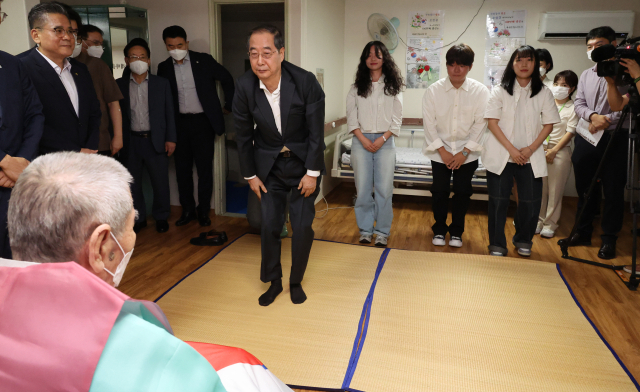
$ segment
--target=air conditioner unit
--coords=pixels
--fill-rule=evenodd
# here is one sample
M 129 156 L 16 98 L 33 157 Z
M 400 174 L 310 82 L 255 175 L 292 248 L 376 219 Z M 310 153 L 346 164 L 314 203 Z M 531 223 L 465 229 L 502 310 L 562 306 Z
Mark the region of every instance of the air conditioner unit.
M 631 35 L 633 32 L 635 13 L 632 11 L 596 11 L 592 12 L 552 12 L 542 13 L 540 18 L 538 30 L 539 32 L 539 40 L 566 39 L 584 39 L 591 29 L 601 26 L 609 26 L 613 28 L 619 38 Z

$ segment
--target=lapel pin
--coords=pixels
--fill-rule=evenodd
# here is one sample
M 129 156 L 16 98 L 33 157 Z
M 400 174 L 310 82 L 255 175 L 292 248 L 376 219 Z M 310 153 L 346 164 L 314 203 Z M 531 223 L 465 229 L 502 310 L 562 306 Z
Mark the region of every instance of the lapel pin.
M 75 75 L 78 76 L 78 73 L 76 71 Z
M 199 61 L 196 61 L 197 64 L 199 64 Z

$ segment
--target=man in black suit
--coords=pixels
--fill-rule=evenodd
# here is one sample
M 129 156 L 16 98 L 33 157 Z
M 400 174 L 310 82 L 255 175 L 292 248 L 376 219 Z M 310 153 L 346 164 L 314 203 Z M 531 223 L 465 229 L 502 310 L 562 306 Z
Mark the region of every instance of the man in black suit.
M 176 172 L 180 201 L 182 208 L 182 217 L 176 222 L 177 226 L 185 225 L 197 217 L 201 226 L 212 225 L 209 216 L 211 199 L 213 190 L 213 160 L 215 135 L 222 135 L 225 131 L 223 114 L 230 114 L 234 91 L 234 85 L 232 75 L 209 54 L 190 51 L 185 30 L 179 26 L 169 26 L 163 32 L 163 39 L 169 52 L 170 57 L 158 65 L 158 75 L 168 79 L 171 84 L 176 115 L 177 133 L 178 140 L 175 155 Z M 196 209 L 192 168 L 195 160 L 198 177 L 198 205 Z M 220 81 L 224 92 L 225 104 L 223 110 L 216 88 L 216 81 Z
M 69 59 L 75 46 L 76 39 L 69 18 L 63 6 L 53 3 L 42 3 L 33 7 L 28 16 L 32 39 L 40 46 L 21 59 L 22 63 L 38 94 L 43 107 L 43 113 L 45 117 L 44 131 L 39 146 L 39 155 L 59 151 L 75 151 L 89 153 L 97 153 L 99 137 L 99 128 L 102 114 L 91 77 L 86 66 L 74 59 Z
M 262 222 L 261 234 L 262 246 L 261 281 L 271 282 L 271 286 L 259 299 L 260 306 L 270 305 L 282 290 L 281 245 L 280 235 L 284 221 L 287 194 L 292 190 L 289 208 L 293 232 L 292 245 L 292 266 L 290 280 L 291 302 L 298 304 L 307 300 L 301 284 L 307 264 L 314 236 L 312 225 L 315 214 L 314 202 L 319 192 L 321 177 L 324 172 L 324 129 L 325 97 L 322 89 L 313 74 L 284 60 L 284 40 L 280 31 L 272 25 L 264 25 L 251 30 L 247 44 L 252 69 L 237 80 L 237 90 L 233 105 L 237 141 L 242 174 L 248 181 L 251 188 L 261 200 Z
M 11 193 L 11 189 L 26 166 L 37 156 L 38 146 L 43 131 L 44 121 L 41 104 L 36 91 L 18 59 L 0 50 L 0 133 L 3 137 L 0 137 L 0 258 L 12 259 L 7 228 L 7 217 L 8 203 Z M 0 24 L 2 21 L 2 15 L 0 11 Z
M 153 188 L 153 211 L 157 232 L 162 233 L 168 231 L 169 226 L 167 222 L 170 212 L 170 193 L 168 173 L 169 159 L 176 147 L 176 137 L 174 109 L 169 82 L 165 79 L 149 74 L 150 52 L 147 42 L 141 38 L 135 38 L 124 48 L 125 60 L 127 67 L 122 77 L 116 80 L 124 98 L 120 101 L 123 112 L 123 147 L 121 154 L 122 161 L 133 177 L 132 192 L 135 207 L 139 214 L 133 229 L 137 232 L 147 225 L 146 218 L 146 207 L 141 183 L 143 166 L 147 168 Z

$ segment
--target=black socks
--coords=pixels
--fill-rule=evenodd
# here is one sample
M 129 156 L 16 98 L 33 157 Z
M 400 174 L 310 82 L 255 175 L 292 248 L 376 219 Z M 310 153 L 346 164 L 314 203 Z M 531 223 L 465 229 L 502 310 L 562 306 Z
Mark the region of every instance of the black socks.
M 301 286 L 301 284 L 290 284 L 290 291 L 291 299 L 294 304 L 301 304 L 306 301 L 307 297 Z
M 271 282 L 271 285 L 267 291 L 259 297 L 259 304 L 262 306 L 267 306 L 271 304 L 279 294 L 283 291 L 282 280 L 278 279 Z
M 267 306 L 274 302 L 277 296 L 283 291 L 282 280 L 278 278 L 278 280 L 271 281 L 271 285 L 267 291 L 259 297 L 259 304 L 262 306 Z M 290 284 L 290 291 L 291 299 L 294 304 L 301 304 L 306 301 L 307 297 L 300 284 Z

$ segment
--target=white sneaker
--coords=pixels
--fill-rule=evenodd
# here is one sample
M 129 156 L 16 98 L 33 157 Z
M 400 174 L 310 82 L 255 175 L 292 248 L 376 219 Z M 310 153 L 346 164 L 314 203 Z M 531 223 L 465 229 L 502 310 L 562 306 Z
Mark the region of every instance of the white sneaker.
M 494 251 L 490 252 L 491 257 L 492 256 L 496 256 L 503 257 L 504 255 L 503 256 L 502 252 L 497 251 Z
M 460 237 L 452 236 L 451 237 L 449 242 L 449 246 L 458 248 L 462 247 L 462 241 Z
M 378 235 L 380 234 L 376 235 L 375 244 L 375 246 L 384 247 L 388 246 L 387 245 L 388 237 L 383 235 Z
M 545 228 L 546 229 L 541 230 L 540 235 L 544 238 L 553 238 L 555 234 L 555 233 L 553 230 Z
M 445 241 L 445 236 L 443 235 L 435 235 L 432 240 L 433 245 L 438 246 L 445 246 L 446 242 Z
M 523 248 L 517 248 L 517 252 L 520 256 L 527 257 L 531 256 L 531 249 Z
M 540 234 L 543 230 L 543 225 L 539 224 L 536 227 L 535 234 Z
M 368 234 L 364 233 L 366 234 L 361 234 L 360 237 L 359 242 L 365 244 L 370 244 L 372 240 L 372 234 Z

